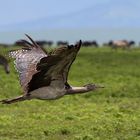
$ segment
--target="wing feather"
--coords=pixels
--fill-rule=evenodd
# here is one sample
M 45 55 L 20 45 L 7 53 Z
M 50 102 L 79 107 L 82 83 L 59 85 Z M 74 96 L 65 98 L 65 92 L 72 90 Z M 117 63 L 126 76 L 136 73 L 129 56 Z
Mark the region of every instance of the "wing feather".
M 42 48 L 37 45 L 36 47 L 34 42 L 33 44 L 34 41 L 32 39 L 32 45 L 30 42 L 23 40 L 22 39 L 20 43 L 23 47 L 25 47 L 20 50 L 14 50 L 10 51 L 9 55 L 16 60 L 14 62 L 16 68 L 19 73 L 20 83 L 26 93 L 27 89 L 28 91 L 27 86 L 29 82 L 32 78 L 33 74 L 35 74 L 37 72 L 36 67 L 37 63 L 39 62 L 41 58 L 46 57 L 47 57 L 47 52 L 45 52 Z M 31 41 L 31 37 L 30 39 L 28 35 L 28 37 Z
M 72 45 L 65 47 L 61 47 L 56 49 L 49 53 L 48 53 L 42 48 L 36 44 L 30 36 L 26 35 L 29 39 L 31 42 L 31 43 L 25 40 L 21 40 L 20 43 L 23 47 L 22 49 L 13 51 L 10 51 L 10 56 L 15 59 L 15 66 L 18 72 L 19 72 L 20 82 L 22 87 L 26 94 L 36 89 L 44 86 L 48 86 L 53 81 L 58 80 L 62 81 L 67 87 L 69 84 L 67 82 L 68 73 L 71 66 L 76 57 L 77 54 L 81 46 L 81 41 L 77 44 L 76 45 Z
M 76 45 L 75 46 L 71 45 L 72 46 L 58 48 L 51 52 L 51 55 L 47 57 L 42 58 L 38 64 L 37 63 L 37 68 L 38 72 L 33 76 L 31 81 L 29 82 L 28 87 L 29 85 L 29 90 L 28 92 L 32 91 L 38 88 L 44 86 L 48 86 L 53 80 L 53 84 L 55 79 L 56 80 L 63 81 L 64 85 L 69 86 L 68 82 L 67 81 L 68 73 L 71 66 L 74 61 L 79 50 L 81 46 L 81 41 Z M 41 80 L 38 80 L 39 79 Z

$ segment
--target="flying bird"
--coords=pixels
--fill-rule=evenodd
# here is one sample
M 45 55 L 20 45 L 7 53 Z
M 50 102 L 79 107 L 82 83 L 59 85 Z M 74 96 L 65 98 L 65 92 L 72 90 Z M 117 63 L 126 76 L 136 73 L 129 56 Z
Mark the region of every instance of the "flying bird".
M 81 87 L 75 87 L 71 86 L 68 82 L 68 74 L 71 66 L 75 59 L 77 54 L 80 49 L 82 43 L 81 40 L 75 45 L 70 45 L 57 48 L 52 51 L 49 52 L 44 49 L 37 44 L 30 36 L 26 35 L 30 41 L 31 42 L 29 42 L 25 40 L 21 40 L 20 43 L 23 47 L 22 49 L 10 51 L 10 56 L 15 59 L 15 66 L 18 72 L 19 72 L 19 76 L 21 87 L 23 88 L 24 94 L 15 98 L 2 100 L 1 102 L 5 104 L 8 104 L 20 101 L 28 100 L 33 99 L 50 100 L 57 99 L 64 96 L 65 95 L 71 95 L 79 93 L 83 93 L 94 90 L 97 88 L 101 88 L 101 86 L 93 84 L 88 84 Z

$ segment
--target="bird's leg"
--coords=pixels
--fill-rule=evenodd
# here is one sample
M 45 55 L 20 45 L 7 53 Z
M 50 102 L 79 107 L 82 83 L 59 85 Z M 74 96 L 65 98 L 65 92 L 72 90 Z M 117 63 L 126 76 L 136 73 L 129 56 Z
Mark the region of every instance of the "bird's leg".
M 83 93 L 87 92 L 92 91 L 98 88 L 103 88 L 105 87 L 93 84 L 88 84 L 86 85 L 82 86 L 84 87 L 72 87 L 68 89 L 67 88 L 67 93 L 65 94 L 77 94 L 80 93 L 78 94 Z
M 17 97 L 16 97 L 12 99 L 5 99 L 0 101 L 1 102 L 3 103 L 1 104 L 9 104 L 17 102 L 22 101 L 29 99 L 30 99 L 29 96 L 26 96 L 22 95 Z

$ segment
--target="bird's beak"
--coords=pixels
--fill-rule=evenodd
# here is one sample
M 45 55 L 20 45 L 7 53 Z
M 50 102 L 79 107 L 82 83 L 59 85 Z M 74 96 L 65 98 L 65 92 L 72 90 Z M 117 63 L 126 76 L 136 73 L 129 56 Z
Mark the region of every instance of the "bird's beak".
M 102 85 L 95 85 L 96 88 L 106 88 Z

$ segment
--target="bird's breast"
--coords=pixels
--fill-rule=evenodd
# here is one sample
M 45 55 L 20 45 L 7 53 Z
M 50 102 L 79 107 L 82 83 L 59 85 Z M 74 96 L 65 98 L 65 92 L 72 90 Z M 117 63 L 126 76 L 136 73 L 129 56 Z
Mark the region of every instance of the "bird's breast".
M 56 88 L 49 86 L 47 87 L 42 87 L 35 90 L 29 93 L 31 98 L 44 99 L 44 100 L 47 99 L 45 100 L 49 99 L 47 100 L 56 99 L 62 97 L 66 92 L 65 88 Z

